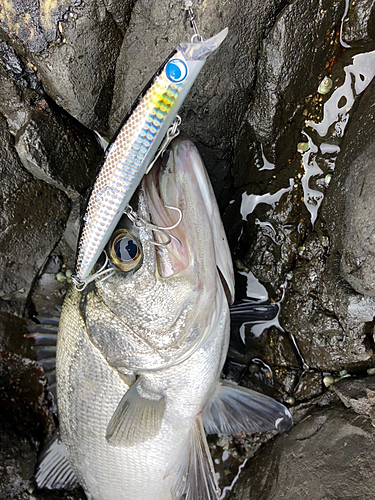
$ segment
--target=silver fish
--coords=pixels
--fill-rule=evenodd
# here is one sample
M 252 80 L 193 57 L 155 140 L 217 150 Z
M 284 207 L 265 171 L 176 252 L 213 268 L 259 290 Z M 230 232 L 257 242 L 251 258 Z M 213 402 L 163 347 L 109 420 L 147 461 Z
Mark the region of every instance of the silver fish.
M 166 206 L 178 207 L 184 213 L 181 223 L 171 231 L 173 237 L 169 246 L 157 247 L 151 243 L 149 231 L 141 227 L 129 227 L 129 221 L 125 216 L 112 236 L 107 250 L 115 271 L 104 280 L 98 279 L 81 292 L 72 287 L 65 300 L 59 327 L 57 354 L 57 395 L 62 444 L 57 442 L 46 467 L 51 477 L 43 484 L 67 484 L 77 478 L 90 499 L 101 500 L 218 500 L 219 491 L 205 433 L 239 434 L 270 430 L 282 431 L 290 427 L 292 419 L 287 409 L 271 398 L 220 379 L 229 343 L 229 308 L 226 292 L 233 301 L 234 283 L 231 256 L 211 185 L 196 147 L 188 140 L 176 139 L 173 144 L 165 166 L 154 168 L 144 179 L 134 204 L 137 215 L 160 226 L 173 226 L 175 215 Z M 68 460 L 62 456 L 64 446 Z
M 146 88 L 136 101 L 107 150 L 88 201 L 80 236 L 75 273 L 72 278 L 77 288 L 83 289 L 94 265 L 102 252 L 131 198 L 152 160 L 167 132 L 176 133 L 176 129 L 171 126 L 185 98 L 209 55 L 220 46 L 228 32 L 227 27 L 215 36 L 205 41 L 199 40 L 181 44 L 172 54 L 153 77 Z

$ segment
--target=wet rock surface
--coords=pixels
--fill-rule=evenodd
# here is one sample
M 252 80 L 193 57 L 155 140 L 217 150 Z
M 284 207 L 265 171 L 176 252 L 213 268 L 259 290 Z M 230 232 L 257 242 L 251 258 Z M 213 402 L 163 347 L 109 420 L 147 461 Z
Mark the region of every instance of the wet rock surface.
M 372 457 L 375 435 L 374 429 L 370 421 L 341 406 L 333 405 L 327 408 L 313 412 L 305 416 L 291 432 L 278 438 L 275 442 L 268 445 L 253 459 L 249 467 L 245 469 L 241 482 L 234 487 L 231 499 L 246 500 L 253 498 L 258 500 L 295 499 L 313 498 L 317 500 L 338 499 L 359 499 L 371 497 L 373 490 Z
M 193 3 L 200 30 L 206 39 L 228 25 L 229 34 L 220 51 L 209 59 L 181 109 L 182 129 L 196 141 L 206 163 L 222 212 L 236 267 L 237 299 L 248 297 L 273 304 L 272 314 L 261 322 L 234 329 L 224 376 L 282 401 L 293 411 L 295 427 L 286 435 L 225 436 L 211 437 L 209 442 L 225 499 L 340 498 L 361 499 L 373 497 L 373 470 L 375 382 L 365 373 L 375 367 L 373 220 L 374 164 L 375 61 L 374 0 L 351 1 L 344 20 L 346 1 L 314 0 L 235 2 L 201 0 Z M 0 197 L 2 212 L 0 220 L 0 454 L 0 499 L 85 499 L 83 490 L 52 492 L 33 489 L 34 460 L 57 426 L 52 403 L 45 389 L 46 379 L 36 363 L 30 339 L 24 338 L 25 324 L 35 314 L 44 315 L 61 304 L 69 284 L 84 197 L 102 156 L 93 129 L 110 136 L 116 129 L 132 103 L 159 65 L 181 41 L 189 40 L 192 34 L 183 0 L 96 1 L 92 2 L 8 2 L 0 7 Z M 228 490 L 240 465 L 241 474 L 232 493 Z
M 257 140 L 274 148 L 275 143 L 290 122 L 297 110 L 299 95 L 307 95 L 314 90 L 314 76 L 322 71 L 331 52 L 332 45 L 344 6 L 344 2 L 323 2 L 315 0 L 308 3 L 298 0 L 285 7 L 268 36 L 263 40 L 257 68 L 257 80 L 254 93 L 254 97 L 247 116 L 248 122 L 253 130 Z M 307 47 L 301 52 L 301 46 Z
M 323 216 L 326 220 L 334 247 L 338 255 L 340 276 L 352 286 L 358 293 L 371 296 L 375 296 L 375 266 L 374 241 L 375 237 L 373 224 L 374 208 L 372 201 L 372 196 L 375 180 L 373 176 L 375 152 L 375 124 L 375 85 L 373 81 L 365 92 L 360 101 L 341 145 L 341 151 L 337 159 L 336 172 L 323 207 Z
M 375 31 L 374 27 L 375 13 L 375 4 L 374 0 L 364 0 L 366 1 L 354 2 L 350 2 L 348 13 L 344 22 L 342 32 L 344 41 L 347 43 L 359 43 L 365 41 L 369 41 L 374 39 Z
M 34 281 L 46 262 L 51 252 L 59 240 L 64 229 L 69 212 L 69 200 L 62 192 L 49 185 L 34 178 L 23 169 L 14 149 L 10 135 L 3 122 L 3 127 L 0 133 L 1 147 L 3 152 L 1 169 L 2 185 L 2 200 L 0 269 L 2 286 L 0 294 L 2 299 L 26 301 Z

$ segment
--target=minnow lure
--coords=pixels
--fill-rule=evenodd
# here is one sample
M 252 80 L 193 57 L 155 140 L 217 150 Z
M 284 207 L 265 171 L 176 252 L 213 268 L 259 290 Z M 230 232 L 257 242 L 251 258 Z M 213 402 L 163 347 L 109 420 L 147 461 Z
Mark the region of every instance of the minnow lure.
M 215 36 L 205 41 L 193 36 L 191 43 L 181 43 L 153 77 L 136 101 L 107 150 L 91 193 L 83 220 L 79 242 L 75 273 L 72 279 L 77 289 L 82 290 L 90 280 L 89 275 L 125 210 L 133 194 L 150 165 L 161 143 L 169 130 L 169 136 L 175 134 L 178 122 L 174 122 L 180 107 L 209 55 L 218 48 L 227 35 L 228 29 L 226 28 Z

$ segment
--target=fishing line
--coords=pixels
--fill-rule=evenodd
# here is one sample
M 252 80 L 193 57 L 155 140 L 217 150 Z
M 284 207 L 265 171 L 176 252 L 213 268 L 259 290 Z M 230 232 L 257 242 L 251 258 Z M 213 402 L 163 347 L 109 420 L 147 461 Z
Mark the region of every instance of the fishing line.
M 190 18 L 190 24 L 193 30 L 194 30 L 194 34 L 191 39 L 192 42 L 201 42 L 204 40 L 202 36 L 199 31 L 196 20 L 196 16 L 193 10 L 192 5 L 192 1 L 190 0 L 185 0 L 185 10 L 187 10 L 189 14 Z

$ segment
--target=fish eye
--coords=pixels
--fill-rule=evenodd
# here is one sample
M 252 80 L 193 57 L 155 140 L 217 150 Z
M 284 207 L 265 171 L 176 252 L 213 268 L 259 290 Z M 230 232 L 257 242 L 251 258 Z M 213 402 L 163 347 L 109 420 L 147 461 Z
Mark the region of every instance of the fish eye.
M 142 261 L 142 252 L 141 247 L 134 236 L 130 232 L 125 229 L 121 229 L 114 232 L 108 244 L 108 256 L 111 262 L 120 270 L 124 272 L 135 270 L 139 267 Z

